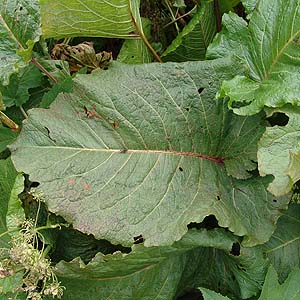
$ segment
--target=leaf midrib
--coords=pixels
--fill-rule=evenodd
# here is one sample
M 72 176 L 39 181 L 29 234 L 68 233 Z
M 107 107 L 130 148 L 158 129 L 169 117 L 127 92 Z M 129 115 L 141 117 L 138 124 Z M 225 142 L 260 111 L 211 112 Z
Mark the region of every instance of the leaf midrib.
M 14 41 L 15 41 L 17 45 L 20 49 L 24 50 L 24 47 L 23 46 L 18 40 L 14 34 L 9 27 L 5 20 L 2 16 L 2 12 L 1 11 L 0 18 L 0 22 L 2 22 L 4 26 L 11 36 Z
M 299 34 L 300 34 L 300 28 L 299 30 L 295 32 L 285 44 L 282 48 L 278 53 L 270 66 L 268 71 L 265 75 L 265 76 L 264 80 L 268 80 L 271 74 L 272 74 L 272 70 L 279 60 L 281 56 L 289 45 L 293 42 L 294 38 Z
M 174 151 L 160 150 L 138 149 L 111 149 L 89 148 L 68 147 L 60 146 L 27 146 L 26 149 L 31 149 L 29 148 L 36 149 L 38 148 L 43 149 L 68 150 L 80 151 L 81 152 L 85 151 L 96 152 L 106 152 L 111 153 L 111 152 L 123 154 L 142 153 L 161 154 L 179 156 L 189 157 L 203 159 L 215 162 L 222 165 L 224 162 L 225 158 L 221 157 L 210 156 L 205 154 L 201 154 L 193 152 L 186 152 Z

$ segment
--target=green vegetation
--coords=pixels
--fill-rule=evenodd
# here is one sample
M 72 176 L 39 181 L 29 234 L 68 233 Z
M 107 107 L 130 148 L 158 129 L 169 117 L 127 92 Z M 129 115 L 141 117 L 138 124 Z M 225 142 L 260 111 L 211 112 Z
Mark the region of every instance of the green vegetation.
M 85 0 L 0 0 L 0 299 L 129 300 L 241 300 L 282 300 L 299 299 L 300 261 L 300 208 L 299 204 L 300 154 L 300 101 L 299 96 L 300 62 L 300 0 L 162 0 Z

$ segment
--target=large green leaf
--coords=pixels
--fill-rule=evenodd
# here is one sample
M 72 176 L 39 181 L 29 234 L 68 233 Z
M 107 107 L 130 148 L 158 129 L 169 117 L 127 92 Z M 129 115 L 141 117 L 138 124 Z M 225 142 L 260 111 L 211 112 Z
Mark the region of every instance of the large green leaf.
M 37 0 L 0 0 L 0 36 L 1 40 L 0 49 L 0 80 L 4 85 L 8 84 L 10 75 L 17 72 L 22 67 L 25 65 L 24 58 L 29 59 L 31 54 L 32 48 L 34 44 L 40 38 L 40 25 L 38 4 Z
M 20 106 L 28 101 L 30 95 L 28 89 L 38 87 L 41 85 L 43 76 L 41 72 L 32 64 L 22 69 L 18 74 L 14 74 L 11 76 L 9 84 L 6 86 L 0 86 L 0 91 L 3 95 L 3 100 L 6 107 L 10 107 L 15 105 Z
M 146 246 L 170 244 L 184 235 L 190 222 L 201 222 L 205 216 L 214 214 L 222 227 L 227 227 L 237 235 L 247 235 L 247 242 L 251 245 L 267 241 L 274 230 L 274 225 L 279 215 L 279 209 L 285 208 L 287 200 L 283 198 L 274 203 L 265 188 L 272 178 L 255 178 L 247 180 L 235 180 L 227 174 L 241 178 L 250 177 L 246 170 L 253 170 L 256 166 L 257 142 L 264 130 L 260 115 L 249 117 L 236 116 L 226 108 L 227 102 L 215 101 L 215 94 L 222 80 L 232 76 L 231 60 L 216 60 L 212 62 L 195 62 L 180 64 L 125 65 L 116 63 L 107 70 L 76 76 L 72 94 L 60 94 L 49 110 L 37 109 L 29 111 L 29 119 L 24 124 L 24 129 L 16 143 L 11 147 L 13 160 L 17 169 L 30 175 L 30 180 L 40 182 L 49 210 L 61 215 L 77 229 L 116 244 L 131 245 L 135 237 L 143 234 Z
M 279 219 L 276 230 L 269 241 L 265 244 L 261 246 L 263 250 L 270 259 L 277 272 L 279 276 L 280 281 L 283 282 L 287 278 L 289 273 L 296 267 L 300 268 L 300 255 L 299 257 L 300 249 L 300 205 L 294 204 L 289 207 L 288 211 L 284 212 L 282 217 Z
M 214 13 L 214 6 L 212 2 L 207 3 L 203 3 L 198 9 L 197 13 L 193 17 L 191 21 L 184 27 L 183 31 L 179 33 L 175 39 L 162 55 L 162 59 L 165 61 L 173 61 L 178 62 L 203 60 L 205 57 L 206 48 L 212 40 L 216 32 L 216 21 Z
M 223 13 L 233 10 L 233 8 L 241 1 L 239 0 L 221 0 L 223 1 L 219 1 L 219 4 L 221 13 Z
M 182 240 L 169 247 L 162 247 L 146 248 L 141 245 L 135 245 L 130 254 L 124 254 L 117 252 L 105 256 L 99 253 L 89 264 L 85 265 L 80 259 L 76 259 L 69 263 L 61 262 L 56 266 L 58 278 L 66 288 L 63 300 L 92 299 L 102 299 L 143 300 L 150 299 L 173 300 L 176 295 L 199 285 L 222 291 L 226 291 L 240 298 L 244 299 L 256 294 L 261 287 L 265 275 L 267 263 L 261 252 L 257 252 L 254 248 L 242 248 L 239 256 L 230 255 L 233 244 L 237 242 L 237 238 L 224 230 L 219 229 L 210 231 L 202 230 L 192 230 L 187 233 Z M 184 285 L 185 277 L 189 277 L 189 286 Z
M 136 30 L 133 21 L 134 17 L 139 25 L 139 0 L 112 0 L 108 1 L 96 0 L 87 0 L 83 1 L 71 0 L 40 0 L 42 24 L 43 35 L 47 38 L 51 37 L 58 38 L 81 36 L 89 36 L 123 38 L 128 38 L 130 33 Z
M 205 300 L 230 300 L 229 298 L 222 295 L 220 295 L 220 294 L 210 290 L 204 288 L 200 288 L 201 291 L 203 295 L 204 299 Z
M 300 289 L 299 285 L 300 277 L 300 269 L 298 268 L 293 270 L 289 275 L 285 282 L 281 286 L 278 282 L 278 277 L 275 270 L 273 266 L 270 266 L 265 281 L 259 300 L 289 300 L 293 299 L 295 300 L 300 299 Z
M 10 159 L 6 159 L 8 160 L 0 160 L 0 235 L 5 232 L 7 231 L 7 226 L 6 221 L 7 215 L 8 205 L 15 182 L 17 175 L 17 173 Z M 0 238 L 0 248 L 3 247 L 7 246 L 8 236 L 9 235 L 5 235 Z
M 249 18 L 249 14 L 251 18 L 251 15 L 254 10 L 256 6 L 259 1 L 260 0 L 241 0 L 241 3 L 242 1 L 244 8 L 245 6 L 245 10 L 248 15 Z
M 272 113 L 285 113 L 289 118 L 288 124 L 284 126 L 278 126 L 268 127 L 259 142 L 257 157 L 258 157 L 258 166 L 260 174 L 263 176 L 267 174 L 273 174 L 274 179 L 267 189 L 276 196 L 286 194 L 291 190 L 294 183 L 299 179 L 300 167 L 295 155 L 300 151 L 300 134 L 299 130 L 300 120 L 300 109 L 298 108 L 285 106 L 286 107 L 272 111 Z
M 228 26 L 228 17 L 225 23 L 225 30 L 215 41 L 209 51 L 208 57 L 212 58 L 216 56 L 219 57 L 223 48 L 224 56 L 228 55 L 227 44 L 231 50 L 231 54 L 237 57 L 248 67 L 248 71 L 247 75 L 235 77 L 233 80 L 225 81 L 222 87 L 221 96 L 228 95 L 230 98 L 229 106 L 238 114 L 245 115 L 254 114 L 261 110 L 264 106 L 271 107 L 280 107 L 288 103 L 299 105 L 300 96 L 298 83 L 300 79 L 300 70 L 299 66 L 300 58 L 299 38 L 300 26 L 300 0 L 276 0 L 272 1 L 266 0 L 260 0 L 251 17 L 249 25 L 240 26 L 243 21 L 231 16 L 230 25 Z
M 0 125 L 0 153 L 6 149 L 9 144 L 13 143 L 16 138 L 18 135 L 18 133 L 8 128 L 4 127 Z

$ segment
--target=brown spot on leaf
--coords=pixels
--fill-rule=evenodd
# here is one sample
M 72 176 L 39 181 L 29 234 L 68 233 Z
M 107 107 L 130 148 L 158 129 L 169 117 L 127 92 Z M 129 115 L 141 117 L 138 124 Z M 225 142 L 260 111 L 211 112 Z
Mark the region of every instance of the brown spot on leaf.
M 86 106 L 82 107 L 84 108 L 85 115 L 89 118 L 94 119 L 100 119 L 101 117 L 96 111 L 94 107 L 93 106 L 93 110 L 89 110 Z
M 75 179 L 74 178 L 70 178 L 69 181 L 69 185 L 72 186 L 75 184 Z
M 90 185 L 88 183 L 84 183 L 83 187 L 85 191 L 89 191 L 90 189 Z
M 119 127 L 120 123 L 118 121 L 114 121 L 112 124 L 113 127 L 115 128 Z

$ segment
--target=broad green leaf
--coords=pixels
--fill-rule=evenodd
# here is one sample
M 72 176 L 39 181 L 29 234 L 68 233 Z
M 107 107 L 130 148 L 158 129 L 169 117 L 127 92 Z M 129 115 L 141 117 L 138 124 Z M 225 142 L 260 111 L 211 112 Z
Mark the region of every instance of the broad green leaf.
M 30 60 L 32 50 L 34 43 L 38 41 L 41 33 L 40 30 L 39 9 L 37 0 L 0 0 L 0 36 L 1 40 L 0 51 L 0 82 L 6 86 L 9 82 L 9 78 L 11 74 L 18 72 L 20 68 L 24 67 L 27 63 L 23 60 Z
M 11 193 L 13 189 L 17 175 L 18 175 L 10 159 L 6 159 L 8 160 L 0 160 L 0 235 L 7 231 L 7 226 L 6 222 L 8 207 L 9 200 L 11 196 Z M 5 235 L 0 237 L 0 248 L 3 247 L 7 247 L 8 235 Z
M 300 101 L 298 81 L 300 80 L 299 64 L 300 60 L 299 42 L 300 22 L 300 0 L 276 0 L 272 1 L 266 0 L 260 0 L 252 15 L 248 26 L 243 26 L 239 27 L 242 22 L 235 17 L 231 17 L 230 27 L 225 25 L 225 29 L 222 37 L 218 36 L 213 48 L 211 48 L 209 57 L 213 57 L 216 51 L 220 55 L 222 47 L 228 45 L 232 50 L 238 42 L 239 46 L 230 54 L 240 59 L 242 58 L 243 64 L 248 67 L 248 72 L 243 76 L 238 76 L 231 80 L 223 83 L 220 96 L 229 96 L 230 100 L 229 105 L 235 113 L 242 115 L 249 115 L 257 113 L 265 107 L 281 107 L 288 103 L 295 105 L 299 105 Z M 228 50 L 224 48 L 224 56 L 228 56 Z M 230 40 L 235 35 L 233 41 Z M 234 25 L 233 21 L 237 21 Z
M 299 130 L 300 118 L 300 109 L 293 107 L 285 107 L 285 108 L 274 110 L 273 113 L 278 112 L 285 113 L 289 118 L 288 124 L 284 126 L 278 126 L 268 127 L 259 142 L 257 155 L 258 159 L 258 166 L 260 174 L 264 176 L 267 174 L 273 174 L 274 179 L 267 189 L 276 196 L 286 194 L 291 190 L 294 183 L 298 180 L 297 173 L 299 174 L 300 170 L 300 166 L 292 155 L 293 154 L 297 154 L 300 150 L 300 134 Z
M 245 10 L 248 16 L 247 15 L 248 19 L 250 15 L 251 18 L 251 15 L 254 10 L 256 6 L 259 1 L 260 0 L 241 0 L 242 3 L 245 8 Z
M 135 18 L 138 25 L 139 23 L 139 0 L 118 0 L 102 1 L 88 0 L 84 1 L 70 0 L 40 0 L 40 1 L 43 37 L 48 38 L 52 37 L 57 39 L 62 38 L 69 37 L 84 36 L 118 38 L 128 38 L 130 33 L 135 31 L 135 27 L 132 19 Z
M 0 300 L 21 299 L 27 299 L 23 297 L 22 298 L 18 297 L 17 296 L 17 290 L 21 288 L 23 284 L 23 272 L 20 271 L 9 276 L 0 277 Z M 14 297 L 12 298 L 8 297 L 10 296 Z
M 5 104 L 4 106 L 3 98 L 1 92 L 0 93 L 0 111 L 5 109 Z
M 203 288 L 200 288 L 200 292 L 201 291 L 204 298 L 204 300 L 230 300 L 229 298 L 222 295 L 213 291 Z
M 287 278 L 289 273 L 296 267 L 300 268 L 300 260 L 299 256 L 300 250 L 300 205 L 292 204 L 287 211 L 283 213 L 283 216 L 279 219 L 276 230 L 270 239 L 267 243 L 261 246 L 263 250 L 270 259 L 277 272 L 281 283 Z
M 129 252 L 131 249 L 120 246 L 112 245 L 108 241 L 104 240 L 97 240 L 92 236 L 83 234 L 71 228 L 63 228 L 63 227 L 55 230 L 51 230 L 55 237 L 53 244 L 54 245 L 53 250 L 51 254 L 51 260 L 54 262 L 58 262 L 62 260 L 66 261 L 70 261 L 78 257 L 85 263 L 87 263 L 99 252 L 106 254 L 113 253 L 117 251 L 121 251 L 125 253 Z
M 48 108 L 50 105 L 55 99 L 59 93 L 66 92 L 70 92 L 72 91 L 73 83 L 71 75 L 70 77 L 67 77 L 58 83 L 53 86 L 49 92 L 45 93 L 39 106 L 43 108 Z
M 24 189 L 24 178 L 23 174 L 18 174 L 15 180 L 13 187 L 11 191 L 10 196 L 8 203 L 6 221 L 6 225 L 8 230 L 11 231 L 17 230 L 24 220 L 25 219 L 25 215 L 21 200 L 17 197 Z
M 142 234 L 147 246 L 171 244 L 185 235 L 189 222 L 200 222 L 208 215 L 215 215 L 221 227 L 227 227 L 237 235 L 247 235 L 246 241 L 250 245 L 266 242 L 273 232 L 280 210 L 286 206 L 287 198 L 279 199 L 275 205 L 265 188 L 272 178 L 252 178 L 247 181 L 234 179 L 227 174 L 242 178 L 249 177 L 247 170 L 255 169 L 257 142 L 265 128 L 259 115 L 248 117 L 237 116 L 226 109 L 227 103 L 215 100 L 215 94 L 221 81 L 237 71 L 231 69 L 231 60 L 216 60 L 212 62 L 194 62 L 179 64 L 126 65 L 115 63 L 106 71 L 93 72 L 89 75 L 78 75 L 74 80 L 73 93 L 59 95 L 48 110 L 40 109 L 31 110 L 19 139 L 11 148 L 13 161 L 18 170 L 30 175 L 30 180 L 40 182 L 49 210 L 62 216 L 78 230 L 95 235 L 99 239 L 105 239 L 115 244 L 131 245 L 136 237 Z
M 227 13 L 229 14 L 224 14 L 222 20 L 222 29 L 221 33 L 218 33 L 211 44 L 208 47 L 206 55 L 206 59 L 213 59 L 231 56 L 234 55 L 235 59 L 241 62 L 245 61 L 246 59 L 244 55 L 244 44 L 240 41 L 249 39 L 249 34 L 248 30 L 247 23 L 244 19 L 232 12 Z
M 223 13 L 233 10 L 233 8 L 241 1 L 239 0 L 221 0 L 223 1 L 219 1 L 219 4 L 221 13 Z
M 291 300 L 291 299 L 295 300 L 300 299 L 300 288 L 299 284 L 300 278 L 300 269 L 298 268 L 293 270 L 283 284 L 281 286 L 278 282 L 278 276 L 273 266 L 270 266 L 263 287 L 261 295 L 259 300 Z
M 11 76 L 9 84 L 6 86 L 0 86 L 0 92 L 2 92 L 3 98 L 4 103 L 6 107 L 16 106 L 20 106 L 27 102 L 29 98 L 29 89 L 38 87 L 41 85 L 43 76 L 41 72 L 32 64 L 22 69 L 18 74 L 14 74 Z
M 117 60 L 121 62 L 126 63 L 133 64 L 148 63 L 152 62 L 153 58 L 152 54 L 151 53 L 145 44 L 141 39 L 129 39 L 125 40 L 119 53 Z M 143 29 L 145 36 L 149 39 L 151 36 L 151 21 L 148 19 L 142 18 Z
M 61 262 L 56 266 L 58 278 L 66 288 L 64 295 L 64 300 L 91 299 L 104 299 L 141 300 L 152 299 L 171 300 L 175 299 L 175 295 L 182 291 L 180 286 L 185 277 L 191 277 L 191 273 L 196 275 L 189 280 L 189 288 L 196 287 L 200 284 L 209 288 L 227 289 L 238 297 L 246 298 L 257 293 L 261 287 L 265 275 L 267 263 L 262 257 L 262 253 L 256 252 L 254 248 L 242 248 L 240 256 L 234 256 L 230 254 L 233 243 L 236 242 L 237 238 L 221 229 L 209 231 L 204 230 L 198 231 L 192 230 L 187 233 L 182 240 L 169 247 L 162 247 L 146 248 L 141 245 L 135 245 L 130 254 L 123 254 L 119 252 L 107 255 L 98 254 L 89 264 L 85 265 L 80 259 L 76 259 L 71 262 Z M 231 279 L 234 275 L 236 280 Z
M 290 153 L 290 162 L 288 171 L 288 175 L 289 175 L 292 181 L 292 182 L 296 183 L 300 178 L 300 171 L 299 173 L 300 167 L 300 151 L 296 152 L 298 153 Z
M 203 60 L 205 56 L 206 49 L 212 40 L 216 32 L 216 21 L 214 13 L 213 2 L 203 3 L 199 8 L 197 12 L 193 17 L 191 21 L 188 23 L 162 55 L 163 61 L 174 61 L 178 62 Z
M 18 135 L 18 132 L 16 132 L 8 128 L 2 127 L 0 124 L 0 152 L 4 151 L 7 147 L 7 145 L 8 145 L 14 142 L 14 141 Z

